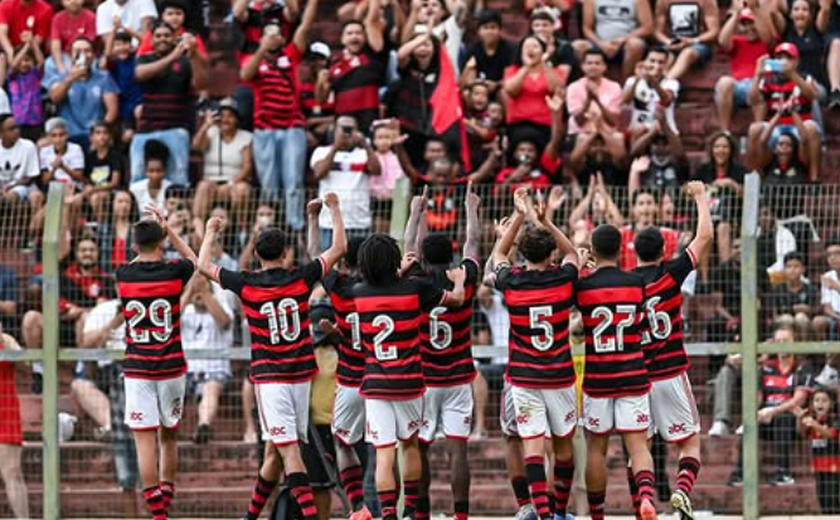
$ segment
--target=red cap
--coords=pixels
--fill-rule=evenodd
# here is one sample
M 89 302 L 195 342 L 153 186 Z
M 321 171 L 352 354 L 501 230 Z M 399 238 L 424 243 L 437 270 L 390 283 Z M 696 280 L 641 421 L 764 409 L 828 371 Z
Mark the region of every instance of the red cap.
M 738 21 L 755 21 L 755 15 L 753 11 L 749 8 L 743 8 L 738 15 Z
M 793 43 L 785 42 L 776 46 L 774 50 L 774 55 L 782 54 L 786 54 L 792 57 L 799 60 L 800 54 L 797 47 Z

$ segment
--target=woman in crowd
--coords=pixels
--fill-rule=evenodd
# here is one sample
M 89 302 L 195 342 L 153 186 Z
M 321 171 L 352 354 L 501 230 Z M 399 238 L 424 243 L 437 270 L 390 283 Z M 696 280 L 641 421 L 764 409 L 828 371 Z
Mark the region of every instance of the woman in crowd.
M 132 248 L 132 226 L 139 218 L 134 198 L 129 191 L 119 190 L 113 192 L 111 208 L 111 214 L 100 222 L 97 228 L 100 266 L 105 272 L 112 272 L 122 265 L 132 260 L 136 254 Z

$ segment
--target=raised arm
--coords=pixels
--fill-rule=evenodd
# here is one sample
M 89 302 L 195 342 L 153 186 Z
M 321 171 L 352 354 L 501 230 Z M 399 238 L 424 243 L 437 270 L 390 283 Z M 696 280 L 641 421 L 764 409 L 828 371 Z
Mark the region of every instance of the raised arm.
M 466 272 L 463 266 L 458 268 L 447 271 L 447 277 L 453 282 L 454 286 L 451 291 L 447 291 L 445 300 L 443 305 L 448 308 L 460 308 L 466 302 L 466 294 L 464 285 L 466 278 Z
M 136 65 L 135 70 L 135 77 L 138 82 L 144 82 L 161 75 L 165 73 L 173 63 L 179 60 L 187 49 L 187 47 L 182 40 L 168 55 L 160 59 L 150 63 Z
M 688 247 L 694 254 L 695 258 L 698 262 L 708 254 L 713 240 L 713 229 L 709 205 L 706 193 L 706 187 L 702 182 L 696 181 L 692 181 L 686 184 L 685 191 L 688 196 L 693 198 L 696 204 L 698 220 L 696 234 L 694 238 Z
M 481 197 L 473 191 L 473 185 L 471 180 L 467 185 L 467 189 L 465 197 L 466 217 L 467 217 L 466 228 L 466 238 L 463 248 L 463 258 L 471 258 L 478 261 L 479 257 L 479 252 L 481 232 L 481 227 L 479 218 L 478 209 L 481 203 Z
M 212 261 L 212 253 L 213 245 L 217 238 L 223 224 L 220 218 L 216 217 L 211 217 L 207 222 L 205 228 L 205 232 L 199 253 L 197 268 L 201 274 L 211 280 L 218 282 L 218 273 L 215 265 Z
M 307 4 L 304 10 L 300 24 L 294 34 L 293 43 L 302 54 L 306 53 L 309 40 L 309 35 L 316 16 L 319 2 L 319 0 L 307 0 Z
M 550 140 L 544 152 L 553 160 L 559 159 L 561 145 L 566 133 L 566 120 L 563 109 L 565 102 L 565 97 L 562 92 L 562 89 L 557 88 L 552 97 L 546 96 L 545 98 L 546 104 L 551 111 L 552 117 Z
M 185 259 L 198 266 L 198 258 L 190 246 L 186 244 L 179 234 L 168 227 L 164 213 L 162 208 L 158 207 L 152 203 L 148 203 L 145 208 L 145 212 L 151 215 L 165 231 L 172 247 Z
M 543 197 L 542 192 L 538 192 L 537 197 L 536 213 L 538 223 L 548 230 L 554 239 L 558 249 L 564 257 L 574 256 L 574 261 L 570 258 L 565 258 L 565 260 L 571 260 L 576 263 L 577 261 L 577 250 L 568 238 L 554 223 L 550 217 L 551 215 L 547 208 L 546 202 Z
M 508 262 L 508 257 L 512 248 L 516 238 L 528 212 L 528 203 L 527 205 L 528 192 L 526 188 L 518 188 L 514 195 L 514 200 L 515 212 L 504 233 L 495 246 L 493 253 L 493 258 L 494 266 L 497 267 L 501 264 Z
M 428 187 L 424 185 L 422 195 L 413 197 L 410 204 L 410 213 L 405 232 L 404 241 L 404 248 L 405 254 L 413 253 L 417 254 L 417 239 L 419 232 L 420 221 L 424 218 L 424 213 L 427 205 Z
M 380 52 L 384 47 L 384 29 L 381 24 L 380 14 L 381 8 L 381 0 L 370 0 L 364 23 L 368 46 L 376 53 Z
M 320 198 L 314 198 L 307 205 L 307 252 L 310 259 L 314 259 L 321 255 L 319 220 L 319 216 L 323 205 Z

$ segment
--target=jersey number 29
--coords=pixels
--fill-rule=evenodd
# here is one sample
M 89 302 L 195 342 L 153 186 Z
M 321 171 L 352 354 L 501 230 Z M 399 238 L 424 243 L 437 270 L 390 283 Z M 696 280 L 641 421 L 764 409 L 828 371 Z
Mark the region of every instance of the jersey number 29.
M 171 305 L 166 299 L 155 299 L 147 308 L 140 302 L 136 300 L 129 301 L 125 308 L 128 313 L 134 313 L 128 321 L 129 334 L 132 340 L 136 343 L 148 343 L 150 339 L 150 335 L 157 342 L 167 342 L 173 330 L 172 309 Z M 148 329 L 150 328 L 138 330 L 138 325 L 148 316 L 154 329 Z

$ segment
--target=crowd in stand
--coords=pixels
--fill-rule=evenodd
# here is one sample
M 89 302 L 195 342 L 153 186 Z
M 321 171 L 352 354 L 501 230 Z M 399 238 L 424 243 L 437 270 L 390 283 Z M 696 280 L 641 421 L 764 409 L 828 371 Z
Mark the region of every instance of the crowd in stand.
M 837 339 L 840 320 L 840 240 L 825 232 L 816 246 L 814 224 L 806 215 L 807 188 L 786 192 L 784 187 L 820 183 L 825 115 L 840 108 L 840 3 L 829 0 L 735 0 L 726 7 L 712 0 L 596 0 L 525 0 L 525 11 L 487 9 L 482 0 L 362 0 L 328 7 L 320 0 L 233 0 L 228 18 L 237 41 L 238 87 L 224 99 L 210 99 L 209 5 L 190 0 L 106 0 L 94 6 L 79 0 L 3 0 L 0 4 L 0 204 L 4 245 L 39 252 L 46 190 L 51 180 L 64 183 L 66 200 L 61 239 L 61 344 L 99 346 L 106 338 L 90 337 L 90 312 L 115 296 L 111 278 L 116 267 L 132 259 L 130 225 L 149 201 L 167 208 L 169 225 L 197 246 L 209 215 L 223 218 L 227 226 L 213 256 L 230 269 L 252 267 L 255 232 L 275 223 L 301 233 L 306 227 L 306 189 L 339 194 L 349 237 L 388 230 L 395 188 L 402 178 L 415 187 L 430 187 L 427 227 L 461 238 L 461 186 L 471 180 L 485 197 L 489 218 L 502 216 L 510 208 L 494 204 L 522 185 L 545 190 L 550 206 L 577 246 L 585 246 L 595 225 L 608 222 L 622 228 L 622 268 L 634 267 L 633 234 L 650 225 L 662 225 L 668 255 L 681 249 L 692 216 L 676 193 L 689 178 L 708 185 L 716 231 L 716 249 L 682 290 L 696 296 L 689 322 L 693 339 L 719 342 L 737 339 L 741 301 L 738 227 L 746 171 L 760 172 L 764 186 L 759 254 L 763 333 L 780 326 L 802 340 Z M 692 69 L 704 67 L 717 53 L 729 56 L 730 72 L 716 79 L 714 102 L 719 130 L 708 138 L 708 157 L 698 168 L 689 161 L 677 124 L 681 82 Z M 41 346 L 40 267 L 36 263 L 22 284 L 13 268 L 0 265 L 0 324 L 28 349 Z M 229 322 L 238 311 L 217 288 L 197 282 L 188 293 L 195 312 L 195 338 L 185 313 L 185 347 L 214 342 L 228 349 L 236 340 Z M 496 345 L 507 344 L 507 317 L 499 293 L 482 286 L 475 337 Z M 72 391 L 105 432 L 112 427 L 106 397 L 81 367 Z M 190 368 L 213 404 L 230 376 L 229 365 Z M 336 11 L 341 31 L 334 42 L 314 41 L 317 14 Z M 730 396 L 739 360 L 727 358 L 718 378 L 717 399 Z M 833 361 L 810 360 L 816 377 L 837 389 Z M 517 42 L 503 36 L 504 28 L 524 15 L 528 32 Z M 207 441 L 215 405 L 203 407 L 196 441 Z M 727 404 L 716 405 L 714 434 L 728 431 Z M 331 243 L 331 221 L 325 211 L 316 222 L 323 245 Z M 736 111 L 749 107 L 753 122 L 736 135 Z M 569 38 L 570 17 L 580 15 L 580 39 Z M 829 270 L 817 281 L 820 272 L 823 253 Z M 499 379 L 492 362 L 485 373 Z M 485 434 L 481 416 L 475 435 Z

